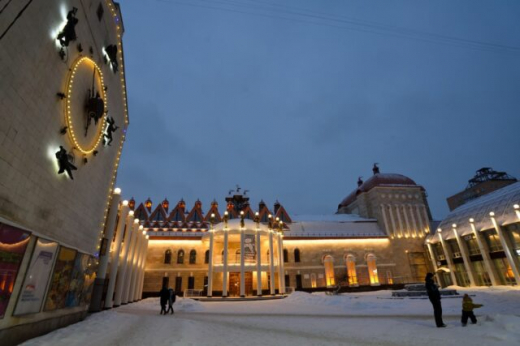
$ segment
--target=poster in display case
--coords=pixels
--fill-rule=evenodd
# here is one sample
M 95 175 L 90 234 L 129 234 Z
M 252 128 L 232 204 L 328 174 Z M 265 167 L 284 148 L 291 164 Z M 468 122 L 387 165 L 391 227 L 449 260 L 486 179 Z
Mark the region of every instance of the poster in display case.
M 15 227 L 0 222 L 0 319 L 3 318 L 12 294 L 15 282 L 28 244 L 30 240 L 30 233 Z
M 52 276 L 51 282 L 45 303 L 44 311 L 50 311 L 67 307 L 66 306 L 66 302 L 67 296 L 71 288 L 72 281 L 71 280 L 74 269 L 77 251 L 66 247 L 60 247 L 60 248 Z
M 38 238 L 33 251 L 29 266 L 27 270 L 13 315 L 17 316 L 27 314 L 40 312 L 47 288 L 58 248 L 58 243 L 40 238 Z

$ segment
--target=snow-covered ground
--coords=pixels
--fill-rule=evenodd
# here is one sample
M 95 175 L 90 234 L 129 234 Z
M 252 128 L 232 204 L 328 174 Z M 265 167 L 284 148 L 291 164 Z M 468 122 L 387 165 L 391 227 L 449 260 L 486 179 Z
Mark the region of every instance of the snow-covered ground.
M 468 289 L 455 287 L 461 293 L 469 293 L 475 302 L 485 306 L 475 310 L 479 323 L 465 327 L 460 326 L 461 297 L 442 299 L 446 328 L 435 328 L 431 304 L 427 299 L 391 299 L 391 291 L 348 294 L 334 296 L 296 292 L 282 300 L 234 302 L 199 302 L 188 299 L 180 299 L 175 303 L 175 315 L 159 315 L 158 299 L 151 298 L 115 309 L 91 315 L 84 321 L 27 342 L 22 345 L 154 345 L 226 345 L 230 346 L 279 345 L 429 345 L 520 345 L 520 288 L 505 287 Z

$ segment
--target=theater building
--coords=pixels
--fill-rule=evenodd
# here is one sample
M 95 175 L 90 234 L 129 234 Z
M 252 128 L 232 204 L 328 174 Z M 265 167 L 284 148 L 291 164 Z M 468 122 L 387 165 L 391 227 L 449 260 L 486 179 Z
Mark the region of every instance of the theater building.
M 124 30 L 119 5 L 110 0 L 48 0 L 44 1 L 2 1 L 0 15 L 0 277 L 0 345 L 11 345 L 82 319 L 87 315 L 99 258 L 106 249 L 102 247 L 107 216 L 115 190 L 114 185 L 128 121 L 122 40 Z
M 373 176 L 365 182 L 359 181 L 358 187 L 341 202 L 335 215 L 290 215 L 284 206 L 277 201 L 271 210 L 262 200 L 254 210 L 249 203 L 249 197 L 239 191 L 232 191 L 226 199 L 225 210 L 220 210 L 217 202 L 213 201 L 205 214 L 201 201 L 197 201 L 189 211 L 184 200 L 179 201 L 170 211 L 168 199 L 154 207 L 150 198 L 135 208 L 135 215 L 142 223 L 150 238 L 143 291 L 145 295 L 156 295 L 163 285 L 173 287 L 177 292 L 214 297 L 274 295 L 292 290 L 325 290 L 341 285 L 344 289 L 359 290 L 386 287 L 401 287 L 403 283 L 422 282 L 428 269 L 425 253 L 424 240 L 429 231 L 430 219 L 424 188 L 402 175 L 380 173 L 378 168 L 374 167 Z

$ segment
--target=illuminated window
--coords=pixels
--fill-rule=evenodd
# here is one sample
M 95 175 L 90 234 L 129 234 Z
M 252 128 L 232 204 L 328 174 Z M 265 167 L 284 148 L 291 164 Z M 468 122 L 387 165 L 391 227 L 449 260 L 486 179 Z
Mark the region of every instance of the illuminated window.
M 379 285 L 378 271 L 377 268 L 376 263 L 376 259 L 375 255 L 371 254 L 370 253 L 367 257 L 368 275 L 369 273 L 370 283 L 372 285 Z
M 183 264 L 184 262 L 184 252 L 181 248 L 181 250 L 179 250 L 177 257 L 177 264 Z
M 294 252 L 294 254 L 295 262 L 298 263 L 300 262 L 300 251 L 299 249 L 295 249 Z
M 164 262 L 166 264 L 170 264 L 171 262 L 172 253 L 169 249 L 165 251 Z
M 348 281 L 350 286 L 354 286 L 358 285 L 358 281 L 357 276 L 355 258 L 353 255 L 348 255 L 346 258 L 347 273 L 348 277 Z
M 194 249 L 190 251 L 189 264 L 195 264 L 196 262 L 196 249 L 195 251 Z
M 316 288 L 317 286 L 316 278 L 316 274 L 315 273 L 311 273 L 310 277 L 311 279 L 311 286 L 312 288 Z
M 386 273 L 387 280 L 387 284 L 392 285 L 393 285 L 393 276 L 391 271 L 389 269 Z
M 334 266 L 334 261 L 331 255 L 326 255 L 323 261 L 325 269 L 326 281 L 327 286 L 331 286 L 335 285 Z

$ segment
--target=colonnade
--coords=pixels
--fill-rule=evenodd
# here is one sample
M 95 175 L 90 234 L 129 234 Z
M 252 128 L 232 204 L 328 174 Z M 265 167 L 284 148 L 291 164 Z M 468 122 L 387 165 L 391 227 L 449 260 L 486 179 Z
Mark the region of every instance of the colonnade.
M 425 233 L 429 233 L 429 218 L 425 206 L 418 204 L 408 204 L 381 204 L 380 206 L 386 231 L 389 236 L 401 238 L 402 237 L 423 237 Z

